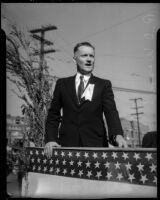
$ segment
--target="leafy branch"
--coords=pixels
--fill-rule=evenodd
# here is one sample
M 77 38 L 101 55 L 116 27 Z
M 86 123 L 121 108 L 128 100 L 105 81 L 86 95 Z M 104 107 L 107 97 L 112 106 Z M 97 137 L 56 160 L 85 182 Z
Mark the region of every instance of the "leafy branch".
M 48 109 L 51 101 L 52 95 L 51 91 L 53 82 L 56 80 L 54 76 L 52 79 L 49 75 L 48 67 L 45 61 L 40 68 L 40 61 L 38 57 L 34 56 L 34 54 L 37 50 L 37 46 L 33 38 L 29 34 L 25 33 L 19 29 L 17 25 L 11 23 L 11 31 L 6 36 L 6 59 L 7 79 L 15 85 L 19 92 L 13 91 L 24 103 L 21 107 L 22 108 L 22 112 L 26 118 L 28 124 L 30 128 L 30 136 L 34 138 L 35 145 L 40 147 L 44 145 L 43 140 L 45 132 L 45 122 Z M 41 74 L 41 79 L 39 78 Z

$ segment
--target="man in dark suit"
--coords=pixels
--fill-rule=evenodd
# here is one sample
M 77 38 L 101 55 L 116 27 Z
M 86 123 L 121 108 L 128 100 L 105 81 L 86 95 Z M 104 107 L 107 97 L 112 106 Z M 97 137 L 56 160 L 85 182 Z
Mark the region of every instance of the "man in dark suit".
M 46 121 L 45 148 L 45 153 L 49 156 L 51 156 L 53 146 L 54 147 L 58 147 L 62 146 L 67 147 L 108 147 L 107 135 L 103 119 L 103 112 L 107 123 L 109 139 L 111 144 L 116 145 L 120 147 L 127 147 L 127 144 L 123 137 L 123 133 L 118 113 L 114 99 L 111 82 L 94 76 L 92 72 L 94 68 L 95 54 L 95 48 L 91 44 L 87 42 L 83 42 L 76 45 L 74 49 L 74 61 L 77 67 L 77 73 L 75 76 L 64 78 L 59 79 L 56 84 L 54 92 L 53 97 Z M 61 115 L 61 108 L 63 113 L 61 117 Z
M 142 147 L 147 148 L 157 148 L 157 132 L 155 131 L 149 131 L 151 132 L 147 132 L 144 136 L 142 142 Z

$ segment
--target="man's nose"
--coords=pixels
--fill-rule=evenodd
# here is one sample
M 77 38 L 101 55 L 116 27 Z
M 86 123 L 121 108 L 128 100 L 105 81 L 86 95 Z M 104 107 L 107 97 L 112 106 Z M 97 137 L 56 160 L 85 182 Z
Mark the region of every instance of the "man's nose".
M 91 62 L 92 60 L 93 59 L 89 56 L 87 56 L 87 61 Z

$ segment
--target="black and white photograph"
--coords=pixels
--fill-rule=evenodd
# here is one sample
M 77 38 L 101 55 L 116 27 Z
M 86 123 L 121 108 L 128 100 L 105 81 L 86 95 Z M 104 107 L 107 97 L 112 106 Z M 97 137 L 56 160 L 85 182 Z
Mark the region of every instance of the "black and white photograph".
M 93 199 L 116 198 L 157 198 L 157 192 L 157 53 L 157 38 L 160 25 L 160 3 L 104 3 L 100 2 L 86 3 L 35 3 L 1 3 L 1 28 L 5 35 L 6 50 L 5 54 L 6 82 L 6 168 L 6 197 L 22 197 L 58 199 Z

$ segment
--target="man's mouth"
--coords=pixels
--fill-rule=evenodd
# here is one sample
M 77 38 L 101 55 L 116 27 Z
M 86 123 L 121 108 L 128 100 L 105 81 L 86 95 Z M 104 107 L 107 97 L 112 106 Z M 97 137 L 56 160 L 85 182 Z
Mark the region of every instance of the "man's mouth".
M 91 63 L 86 63 L 85 65 L 87 66 L 91 66 Z

